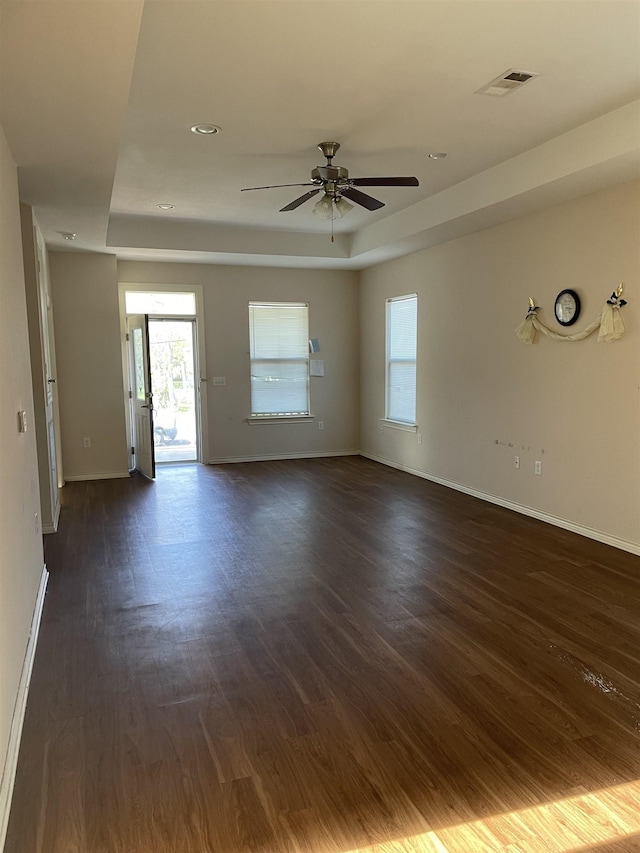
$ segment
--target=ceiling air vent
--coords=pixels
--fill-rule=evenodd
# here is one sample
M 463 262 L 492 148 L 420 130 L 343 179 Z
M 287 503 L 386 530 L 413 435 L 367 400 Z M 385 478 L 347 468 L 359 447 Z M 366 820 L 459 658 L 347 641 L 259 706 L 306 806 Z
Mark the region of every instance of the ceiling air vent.
M 520 88 L 533 78 L 539 76 L 537 72 L 530 72 L 512 69 L 510 69 L 475 92 L 478 94 L 487 95 L 497 97 L 503 97 Z

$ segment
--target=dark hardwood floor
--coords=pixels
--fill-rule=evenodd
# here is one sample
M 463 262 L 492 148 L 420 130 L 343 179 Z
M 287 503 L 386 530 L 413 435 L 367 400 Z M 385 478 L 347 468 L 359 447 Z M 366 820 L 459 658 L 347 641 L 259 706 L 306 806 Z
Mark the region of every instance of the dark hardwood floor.
M 608 851 L 640 850 L 640 558 L 360 458 L 351 457 L 205 467 L 194 465 L 162 469 L 155 485 L 139 479 L 71 483 L 64 488 L 60 531 L 46 539 L 46 562 L 51 573 L 30 692 L 5 852 L 12 853 L 325 853 L 412 851 Z

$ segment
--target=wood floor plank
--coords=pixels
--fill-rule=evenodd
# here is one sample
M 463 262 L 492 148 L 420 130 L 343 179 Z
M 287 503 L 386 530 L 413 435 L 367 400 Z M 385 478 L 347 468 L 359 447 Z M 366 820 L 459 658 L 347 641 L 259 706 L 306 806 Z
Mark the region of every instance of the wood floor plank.
M 30 689 L 5 853 L 401 853 L 626 851 L 640 846 L 640 558 L 359 457 L 160 469 L 157 483 L 131 479 L 68 484 L 63 491 L 60 531 L 45 542 L 50 579 Z

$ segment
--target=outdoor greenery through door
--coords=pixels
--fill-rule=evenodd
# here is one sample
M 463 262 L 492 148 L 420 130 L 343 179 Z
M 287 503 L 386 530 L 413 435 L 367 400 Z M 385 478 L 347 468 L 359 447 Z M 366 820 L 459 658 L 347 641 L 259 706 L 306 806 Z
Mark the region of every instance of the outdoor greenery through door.
M 196 404 L 194 374 L 194 321 L 190 319 L 159 319 L 149 318 L 149 341 L 154 413 L 154 436 L 156 462 L 193 461 L 197 459 Z

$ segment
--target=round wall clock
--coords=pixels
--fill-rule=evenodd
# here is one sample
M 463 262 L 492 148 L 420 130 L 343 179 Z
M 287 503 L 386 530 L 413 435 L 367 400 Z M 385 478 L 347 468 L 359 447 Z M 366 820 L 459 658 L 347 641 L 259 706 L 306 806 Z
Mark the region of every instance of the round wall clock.
M 565 289 L 557 295 L 554 308 L 556 318 L 559 323 L 564 326 L 569 326 L 576 322 L 580 313 L 580 300 L 578 295 L 573 289 Z

